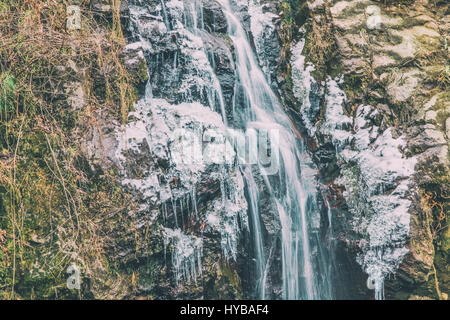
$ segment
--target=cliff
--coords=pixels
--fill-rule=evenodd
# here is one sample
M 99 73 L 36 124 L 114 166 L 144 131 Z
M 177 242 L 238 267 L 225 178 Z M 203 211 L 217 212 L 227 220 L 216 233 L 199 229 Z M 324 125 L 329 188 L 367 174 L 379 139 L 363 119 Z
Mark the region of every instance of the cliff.
M 81 29 L 69 29 L 67 4 L 56 0 L 38 1 L 0 0 L 0 182 L 0 297 L 7 299 L 259 299 L 304 298 L 327 299 L 447 299 L 449 291 L 448 169 L 449 107 L 449 5 L 444 1 L 201 0 L 72 1 L 81 10 Z M 280 121 L 282 154 L 280 174 L 268 178 L 259 167 L 239 165 L 239 150 L 217 132 L 260 126 L 263 118 Z M 74 265 L 80 277 L 80 288 L 68 287 L 68 267 Z M 202 144 L 210 158 L 197 160 L 195 146 Z M 295 154 L 299 172 L 291 173 L 288 159 Z M 250 112 L 262 103 L 272 104 L 271 111 Z

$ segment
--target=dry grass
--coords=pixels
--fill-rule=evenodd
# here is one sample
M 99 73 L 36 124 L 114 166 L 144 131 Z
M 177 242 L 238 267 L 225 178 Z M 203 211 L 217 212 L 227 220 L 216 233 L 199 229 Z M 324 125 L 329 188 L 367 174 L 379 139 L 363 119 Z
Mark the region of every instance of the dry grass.
M 332 54 L 335 42 L 331 25 L 324 20 L 320 23 L 312 19 L 311 22 L 311 29 L 307 37 L 307 44 L 308 56 L 316 65 L 321 66 L 326 65 L 330 57 L 334 55 Z
M 123 219 L 121 214 L 129 204 L 129 199 L 116 184 L 113 173 L 101 172 L 101 177 L 94 178 L 79 149 L 79 143 L 94 123 L 88 114 L 93 110 L 101 110 L 124 121 L 135 98 L 129 75 L 118 58 L 124 44 L 118 13 L 119 0 L 111 0 L 115 9 L 112 24 L 106 27 L 98 24 L 88 9 L 88 1 L 81 1 L 83 16 L 82 30 L 66 31 L 66 1 L 54 0 L 0 0 L 0 117 L 0 261 L 0 298 L 15 298 L 75 297 L 80 295 L 65 288 L 66 267 L 75 261 L 85 276 L 110 272 L 106 249 L 113 240 L 108 237 L 116 222 Z M 67 88 L 67 83 L 78 83 L 83 85 L 89 110 L 73 110 L 66 99 L 73 94 Z
M 441 232 L 448 227 L 447 221 L 448 203 L 448 199 L 442 196 L 438 196 L 436 192 L 429 192 L 424 195 L 424 198 L 430 210 L 427 214 L 427 220 L 429 225 L 430 231 L 434 240 L 437 240 Z

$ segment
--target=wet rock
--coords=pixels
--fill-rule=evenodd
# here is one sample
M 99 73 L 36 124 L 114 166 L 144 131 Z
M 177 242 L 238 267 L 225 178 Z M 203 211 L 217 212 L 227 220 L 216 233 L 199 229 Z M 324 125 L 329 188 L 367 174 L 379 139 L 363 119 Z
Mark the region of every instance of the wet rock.
M 325 182 L 332 181 L 335 179 L 339 172 L 339 167 L 336 162 L 337 161 L 336 156 L 336 152 L 334 147 L 332 143 L 328 142 L 320 146 L 314 153 L 313 158 L 317 164 L 320 171 L 320 175 Z
M 233 58 L 233 49 L 231 46 L 230 39 L 225 36 L 218 37 L 207 34 L 202 34 L 202 38 L 206 49 L 212 60 L 212 66 L 220 84 L 220 85 L 224 99 L 226 113 L 228 116 L 228 121 L 232 121 L 233 110 L 232 110 L 236 80 L 235 71 L 233 67 L 234 63 Z
M 137 264 L 142 264 L 145 259 L 153 260 L 154 268 L 165 269 L 167 273 L 163 275 L 165 288 L 158 288 L 158 297 L 201 298 L 204 294 L 208 295 L 216 294 L 221 297 L 230 299 L 240 297 L 239 279 L 235 272 L 235 266 L 224 279 L 221 269 L 217 269 L 217 261 L 223 260 L 222 265 L 235 264 L 242 259 L 240 232 L 248 228 L 246 213 L 247 204 L 243 192 L 242 175 L 227 162 L 221 166 L 207 157 L 207 153 L 201 152 L 214 146 L 209 144 L 202 146 L 203 135 L 206 130 L 225 129 L 220 116 L 198 103 L 177 105 L 171 105 L 163 100 L 153 99 L 150 104 L 148 100 L 142 99 L 136 106 L 136 111 L 132 115 L 133 120 L 124 127 L 117 129 L 117 144 L 115 158 L 120 169 L 124 186 L 131 191 L 139 205 L 136 215 L 139 219 L 136 224 L 137 232 L 141 233 L 148 232 L 151 239 L 155 239 L 155 247 L 163 238 L 165 249 L 160 244 L 149 254 L 136 253 Z M 200 149 L 196 150 L 188 149 L 194 145 L 189 136 L 199 140 Z M 165 251 L 173 262 L 165 264 L 162 258 Z M 131 262 L 129 253 L 125 253 L 121 260 Z M 155 291 L 155 283 L 148 282 L 146 286 L 151 286 Z M 161 160 L 167 164 L 164 169 L 160 167 Z M 202 278 L 202 284 L 193 280 Z M 187 248 L 190 243 L 196 247 Z M 149 290 L 145 285 L 141 290 Z M 185 133 L 178 136 L 180 130 Z M 203 158 L 197 160 L 197 155 Z
M 270 82 L 275 92 L 278 90 L 278 82 L 276 78 L 277 69 L 280 64 L 281 41 L 276 26 L 276 20 L 279 19 L 276 6 L 272 3 L 268 3 L 262 4 L 249 2 L 248 13 L 250 16 L 250 27 L 249 31 L 254 43 L 256 52 L 263 70 L 267 74 L 272 78 Z
M 133 77 L 133 82 L 138 90 L 138 97 L 142 96 L 145 92 L 145 88 L 148 78 L 147 65 L 141 41 L 136 43 L 132 43 L 127 45 L 122 53 L 121 57 L 124 61 L 124 65 L 127 70 Z
M 205 29 L 209 32 L 214 33 L 226 33 L 228 27 L 225 15 L 224 15 L 221 4 L 215 0 L 203 0 L 203 20 Z
M 210 34 L 204 31 L 201 24 L 195 24 L 193 15 L 195 14 L 198 22 L 201 16 L 200 11 L 201 7 L 194 7 L 184 6 L 183 2 L 171 2 L 164 6 L 150 6 L 149 10 L 133 8 L 133 27 L 140 36 L 140 41 L 151 43 L 144 46 L 144 53 L 147 57 L 149 68 L 152 91 L 155 97 L 163 97 L 174 103 L 199 101 L 217 110 L 221 109 L 219 99 L 221 87 L 219 80 L 223 80 L 224 97 L 228 106 L 230 105 L 231 87 L 233 85 L 229 66 L 231 54 L 226 42 L 226 37 L 220 34 Z M 211 65 L 219 71 L 217 80 Z M 207 1 L 206 3 L 217 9 L 214 5 L 215 1 Z M 186 17 L 186 25 L 182 24 Z
M 281 223 L 277 208 L 271 199 L 270 192 L 265 185 L 264 181 L 264 177 L 260 174 L 258 170 L 253 170 L 256 184 L 260 190 L 259 193 L 263 196 L 260 200 L 258 211 L 260 213 L 263 231 L 265 234 L 264 238 L 265 240 L 265 244 L 268 245 L 272 243 L 274 238 L 279 236 L 281 229 Z M 266 255 L 270 252 L 267 250 Z

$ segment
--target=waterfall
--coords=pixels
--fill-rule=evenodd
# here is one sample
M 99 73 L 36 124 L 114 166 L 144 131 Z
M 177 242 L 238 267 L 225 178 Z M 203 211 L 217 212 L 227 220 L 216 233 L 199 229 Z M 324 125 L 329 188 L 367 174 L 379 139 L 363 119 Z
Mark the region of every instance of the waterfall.
M 273 163 L 269 163 L 271 171 L 259 158 L 255 165 L 239 164 L 241 174 L 226 177 L 221 175 L 230 173 L 221 167 L 216 173 L 223 198 L 212 201 L 204 223 L 220 232 L 223 254 L 226 259 L 236 260 L 239 231 L 238 221 L 245 221 L 241 188 L 245 188 L 253 249 L 255 262 L 257 297 L 261 299 L 274 298 L 270 295 L 267 280 L 270 276 L 269 268 L 280 267 L 282 276 L 282 299 L 332 299 L 326 264 L 326 257 L 318 233 L 320 226 L 320 215 L 316 199 L 318 190 L 314 176 L 310 174 L 312 165 L 302 141 L 297 137 L 294 127 L 268 82 L 262 70 L 237 13 L 229 0 L 219 0 L 228 26 L 227 36 L 233 49 L 234 90 L 230 103 L 231 107 L 227 108 L 218 75 L 214 73 L 215 67 L 214 58 L 205 45 L 208 35 L 204 28 L 204 15 L 201 1 L 161 0 L 159 5 L 153 4 L 132 6 L 133 35 L 141 44 L 148 62 L 150 79 L 147 91 L 156 96 L 142 100 L 139 110 L 148 131 L 155 132 L 154 138 L 158 129 L 152 121 L 145 119 L 149 109 L 167 122 L 164 110 L 175 110 L 188 119 L 188 114 L 200 108 L 195 104 L 200 103 L 221 114 L 223 125 L 229 129 L 239 129 L 255 135 L 264 134 L 271 138 L 282 137 L 274 144 L 270 144 Z M 202 250 L 200 239 L 183 234 L 180 230 L 182 223 L 176 220 L 175 231 L 166 230 L 167 238 L 166 243 L 175 248 L 172 260 L 178 282 L 182 278 L 195 280 L 201 271 L 200 258 Z M 279 238 L 281 245 L 281 266 L 271 260 L 275 254 L 272 249 L 267 254 L 261 219 L 261 200 L 268 195 L 272 207 L 276 209 L 281 227 Z M 172 196 L 174 217 L 181 209 L 180 218 L 184 212 L 181 205 L 177 208 L 177 197 Z M 187 176 L 188 169 L 181 165 L 182 172 L 180 182 Z M 194 192 L 195 183 L 182 195 Z M 167 215 L 167 205 L 163 202 L 163 214 Z M 193 206 L 197 212 L 194 193 L 192 197 Z M 222 182 L 231 180 L 226 189 Z M 183 120 L 182 125 L 189 127 L 189 122 Z M 197 112 L 195 116 L 201 118 L 203 112 Z M 169 122 L 171 128 L 178 120 Z M 236 191 L 228 190 L 233 186 L 237 187 Z M 261 185 L 268 193 L 263 195 Z M 250 156 L 257 156 L 254 149 Z M 167 105 L 160 99 L 167 99 Z M 184 111 L 180 108 L 193 108 Z
M 236 75 L 239 80 L 240 88 L 244 94 L 243 101 L 235 101 L 235 105 L 240 105 L 232 116 L 248 129 L 255 129 L 278 130 L 282 138 L 279 145 L 280 159 L 278 175 L 263 175 L 265 183 L 277 208 L 282 226 L 282 257 L 283 299 L 305 299 L 332 298 L 324 295 L 320 291 L 314 266 L 310 243 L 311 239 L 309 231 L 312 216 L 310 202 L 314 200 L 316 191 L 308 188 L 301 171 L 302 163 L 302 145 L 298 143 L 291 123 L 262 71 L 244 30 L 238 17 L 233 10 L 229 0 L 220 0 L 228 22 L 228 33 L 234 45 L 236 57 Z M 245 175 L 251 199 L 259 199 L 259 190 L 255 186 L 250 175 Z M 256 206 L 250 205 L 250 215 L 255 221 L 258 214 Z M 261 246 L 261 241 L 255 233 L 255 247 Z M 258 261 L 258 267 L 263 274 L 264 261 Z M 264 300 L 264 283 L 261 284 L 261 296 Z M 263 259 L 263 255 L 259 253 L 257 248 L 257 259 Z M 259 232 L 256 226 L 254 232 Z
M 266 286 L 265 277 L 266 274 L 265 269 L 265 263 L 264 250 L 263 237 L 261 229 L 259 210 L 259 200 L 260 200 L 258 192 L 254 192 L 259 189 L 258 188 L 255 181 L 253 173 L 250 168 L 246 168 L 245 172 L 244 177 L 247 183 L 246 191 L 248 191 L 249 205 L 249 211 L 250 217 L 253 227 L 253 236 L 255 255 L 256 262 L 257 280 L 257 291 L 261 299 L 265 299 L 265 284 Z

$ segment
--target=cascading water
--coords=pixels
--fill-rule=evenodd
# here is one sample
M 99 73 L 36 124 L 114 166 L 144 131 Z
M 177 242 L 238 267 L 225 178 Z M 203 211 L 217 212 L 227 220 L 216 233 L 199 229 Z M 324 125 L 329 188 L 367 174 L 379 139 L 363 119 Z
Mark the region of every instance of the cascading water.
M 317 277 L 314 271 L 309 232 L 309 226 L 311 222 L 310 202 L 314 200 L 316 190 L 306 188 L 305 178 L 301 171 L 302 161 L 302 146 L 298 143 L 291 123 L 274 93 L 268 83 L 262 71 L 239 19 L 233 10 L 229 0 L 221 0 L 228 23 L 228 33 L 233 42 L 236 53 L 236 73 L 244 98 L 240 101 L 235 101 L 236 105 L 234 119 L 239 120 L 246 129 L 255 129 L 278 130 L 282 139 L 279 146 L 280 157 L 279 170 L 279 175 L 263 175 L 265 183 L 278 209 L 282 227 L 282 261 L 283 283 L 283 299 L 301 299 L 332 298 L 323 295 L 319 287 Z M 251 175 L 247 175 L 248 186 L 251 199 L 258 199 L 258 190 L 253 183 Z M 250 206 L 250 214 L 253 218 L 258 216 L 255 206 Z M 264 288 L 265 284 L 261 283 L 261 298 L 265 299 Z M 260 245 L 259 235 L 255 235 L 256 246 Z M 265 272 L 260 269 L 262 280 Z M 263 259 L 262 255 L 258 254 L 258 259 Z M 258 227 L 254 228 L 258 233 Z M 263 265 L 261 261 L 257 265 Z
M 255 255 L 256 262 L 257 282 L 257 291 L 263 300 L 265 296 L 265 274 L 266 276 L 265 267 L 265 261 L 263 238 L 261 228 L 259 210 L 259 193 L 254 191 L 258 189 L 255 181 L 253 173 L 250 168 L 246 168 L 244 175 L 247 184 L 246 189 L 248 194 L 249 202 L 249 209 L 250 217 L 253 228 L 253 236 Z
M 317 189 L 312 176 L 308 174 L 310 164 L 302 142 L 296 135 L 293 126 L 263 73 L 241 22 L 229 0 L 219 0 L 228 26 L 227 38 L 231 39 L 234 55 L 235 82 L 231 108 L 226 108 L 221 85 L 214 71 L 214 61 L 205 46 L 203 37 L 207 37 L 203 27 L 203 12 L 199 1 L 161 0 L 159 7 L 152 6 L 159 14 L 155 22 L 145 24 L 146 19 L 155 19 L 154 15 L 148 13 L 142 4 L 133 7 L 135 28 L 132 32 L 140 42 L 151 65 L 157 70 L 160 59 L 167 58 L 167 53 L 156 52 L 148 40 L 153 30 L 158 29 L 168 34 L 177 33 L 178 38 L 169 70 L 152 71 L 157 81 L 152 88 L 161 99 L 165 88 L 172 88 L 171 80 L 182 84 L 168 92 L 173 101 L 190 103 L 198 101 L 221 113 L 224 125 L 230 118 L 234 129 L 242 129 L 248 132 L 266 132 L 269 136 L 276 131 L 280 139 L 278 145 L 270 146 L 272 150 L 277 147 L 275 159 L 279 159 L 273 165 L 278 166 L 276 172 L 267 172 L 267 168 L 260 163 L 255 167 L 241 165 L 241 171 L 243 176 L 251 226 L 256 267 L 257 297 L 262 299 L 274 297 L 268 295 L 267 281 L 270 262 L 265 251 L 261 221 L 260 202 L 263 197 L 255 179 L 255 174 L 262 178 L 257 182 L 264 184 L 269 196 L 269 200 L 278 213 L 281 226 L 281 240 L 282 299 L 332 299 L 329 279 L 326 270 L 326 258 L 317 233 L 320 218 L 317 203 Z M 237 218 L 240 214 L 240 207 L 233 208 L 219 200 L 221 209 L 226 206 L 231 215 L 226 213 L 221 219 L 215 209 L 207 218 L 207 224 L 220 228 L 225 258 L 236 259 L 236 230 Z M 194 278 L 202 269 L 197 264 L 201 250 L 192 245 L 188 248 L 196 255 L 179 252 L 173 259 L 178 281 L 183 273 L 185 278 Z M 179 66 L 179 59 L 189 59 L 189 66 Z M 170 46 L 171 42 L 169 36 L 163 45 Z M 228 216 L 232 219 L 228 221 L 222 220 Z M 150 98 L 144 104 L 152 103 Z M 177 238 L 187 237 L 182 234 Z

